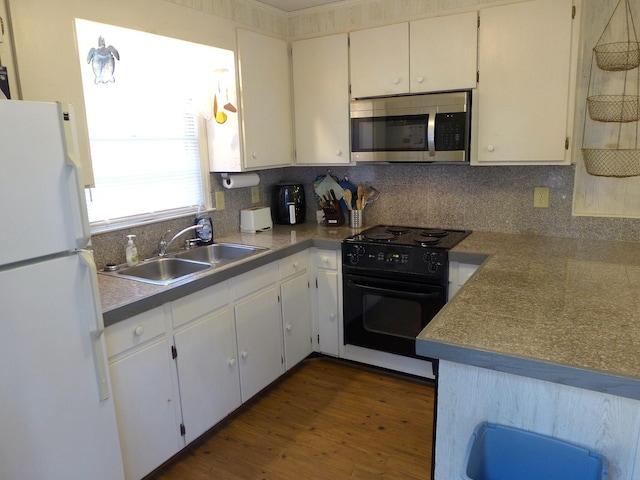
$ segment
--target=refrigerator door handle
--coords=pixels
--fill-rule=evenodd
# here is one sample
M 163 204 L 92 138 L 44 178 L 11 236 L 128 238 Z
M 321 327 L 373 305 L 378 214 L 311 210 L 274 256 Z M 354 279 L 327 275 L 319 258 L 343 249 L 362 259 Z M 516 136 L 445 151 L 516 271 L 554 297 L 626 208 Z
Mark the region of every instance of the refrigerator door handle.
M 60 116 L 64 132 L 64 141 L 68 166 L 73 167 L 77 187 L 78 203 L 80 207 L 81 225 L 82 237 L 78 246 L 87 246 L 90 240 L 90 228 L 88 220 L 88 212 L 84 190 L 83 173 L 83 166 L 77 152 L 77 141 L 75 133 L 75 121 L 73 107 L 71 104 L 57 102 Z
M 89 277 L 93 293 L 92 297 L 95 311 L 96 324 L 94 329 L 90 330 L 91 341 L 93 352 L 96 375 L 98 383 L 100 401 L 106 401 L 109 397 L 109 388 L 106 367 L 106 358 L 103 345 L 104 324 L 97 280 L 96 268 L 92 253 L 88 250 L 82 249 L 75 250 L 82 261 L 90 271 Z

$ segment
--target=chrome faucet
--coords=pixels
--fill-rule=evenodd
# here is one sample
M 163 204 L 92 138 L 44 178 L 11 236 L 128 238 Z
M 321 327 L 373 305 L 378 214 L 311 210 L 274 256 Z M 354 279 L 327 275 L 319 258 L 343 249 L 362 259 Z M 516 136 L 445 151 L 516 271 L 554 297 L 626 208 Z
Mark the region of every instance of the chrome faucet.
M 162 236 L 159 242 L 159 256 L 165 256 L 167 248 L 179 237 L 185 233 L 192 230 L 199 230 L 203 228 L 203 225 L 192 225 L 182 230 L 176 234 L 167 242 L 165 236 L 171 232 L 171 230 L 167 230 Z

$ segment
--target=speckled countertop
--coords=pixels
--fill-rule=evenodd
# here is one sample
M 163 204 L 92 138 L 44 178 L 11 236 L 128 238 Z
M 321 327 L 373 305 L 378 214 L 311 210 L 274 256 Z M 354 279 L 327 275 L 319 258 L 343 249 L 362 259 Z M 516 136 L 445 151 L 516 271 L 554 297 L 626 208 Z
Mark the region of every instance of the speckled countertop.
M 418 337 L 417 352 L 422 355 L 478 366 L 632 398 L 640 399 L 640 243 L 586 240 L 537 236 L 475 232 L 452 251 L 452 256 L 459 254 L 461 262 L 470 254 L 488 254 L 487 259 L 475 274 Z
M 483 264 L 475 274 L 418 337 L 417 352 L 427 357 L 443 359 L 633 398 L 640 399 L 640 243 L 588 240 L 526 235 L 475 232 L 451 251 L 451 258 L 462 262 Z M 244 260 L 196 276 L 195 280 L 159 286 L 98 274 L 105 321 L 108 325 L 312 246 L 339 250 L 341 239 L 355 232 L 348 227 L 328 228 L 311 224 L 298 226 L 276 226 L 272 232 L 253 234 L 236 234 L 218 238 L 216 242 L 237 243 L 265 247 L 269 250 Z
M 274 226 L 272 231 L 253 234 L 239 233 L 215 238 L 216 243 L 234 243 L 262 247 L 267 247 L 266 251 L 231 264 L 214 267 L 192 277 L 188 280 L 176 282 L 166 286 L 155 285 L 102 274 L 97 275 L 105 325 L 108 326 L 114 323 L 199 290 L 250 270 L 313 246 L 332 249 L 340 249 L 340 240 L 358 231 L 347 227 L 327 227 L 309 223 L 300 225 L 290 226 Z

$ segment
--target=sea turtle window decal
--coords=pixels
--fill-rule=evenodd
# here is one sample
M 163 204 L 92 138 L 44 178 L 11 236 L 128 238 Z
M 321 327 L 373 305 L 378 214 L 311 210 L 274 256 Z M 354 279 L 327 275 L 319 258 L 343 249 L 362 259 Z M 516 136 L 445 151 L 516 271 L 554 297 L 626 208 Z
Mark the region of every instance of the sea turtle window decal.
M 98 48 L 90 48 L 87 58 L 87 63 L 91 64 L 95 77 L 94 82 L 95 84 L 106 83 L 112 83 L 116 81 L 113 75 L 115 68 L 115 60 L 120 60 L 119 51 L 110 44 L 107 48 L 104 37 L 100 36 L 98 40 Z

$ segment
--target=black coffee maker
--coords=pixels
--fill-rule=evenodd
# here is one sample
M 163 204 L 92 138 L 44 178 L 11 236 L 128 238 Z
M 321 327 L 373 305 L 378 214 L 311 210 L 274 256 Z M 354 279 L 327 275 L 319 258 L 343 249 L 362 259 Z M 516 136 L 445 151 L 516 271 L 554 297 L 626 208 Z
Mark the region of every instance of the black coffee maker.
M 303 184 L 287 182 L 280 182 L 273 186 L 272 195 L 272 217 L 275 224 L 290 225 L 303 223 L 305 219 L 306 206 L 304 188 Z

